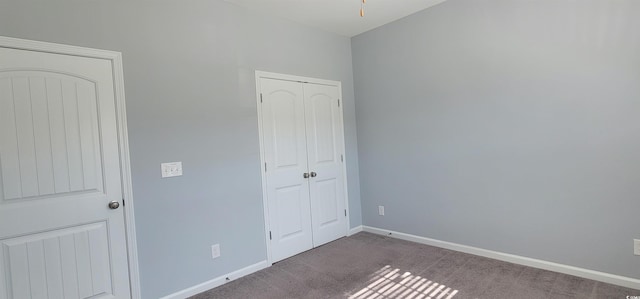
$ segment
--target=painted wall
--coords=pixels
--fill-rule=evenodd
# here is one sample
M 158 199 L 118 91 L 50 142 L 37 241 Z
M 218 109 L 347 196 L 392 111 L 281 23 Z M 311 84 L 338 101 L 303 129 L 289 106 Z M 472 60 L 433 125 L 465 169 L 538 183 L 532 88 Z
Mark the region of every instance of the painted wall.
M 640 279 L 640 257 L 633 255 L 633 238 L 640 238 L 640 58 L 640 1 L 630 0 L 472 0 L 450 0 L 432 8 L 352 38 L 363 221 L 367 225 Z M 386 216 L 378 216 L 377 205 L 385 205 Z
M 266 259 L 262 200 L 254 71 L 260 70 L 343 81 L 351 225 L 357 226 L 361 224 L 350 39 L 273 18 L 261 16 L 222 1 L 202 0 L 180 1 L 159 0 L 149 1 L 114 0 L 106 1 L 48 0 L 0 0 L 0 35 L 120 51 L 124 59 L 125 81 L 137 231 L 143 298 L 157 298 L 181 290 Z M 160 180 L 160 162 L 183 161 L 184 176 Z M 221 244 L 222 258 L 211 260 L 210 245 Z

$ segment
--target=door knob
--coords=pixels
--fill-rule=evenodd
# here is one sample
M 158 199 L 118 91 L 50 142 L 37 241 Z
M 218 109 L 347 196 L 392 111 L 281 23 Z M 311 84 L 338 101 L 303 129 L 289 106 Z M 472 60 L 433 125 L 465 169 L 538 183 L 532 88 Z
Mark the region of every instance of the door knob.
M 118 201 L 111 201 L 110 203 L 109 201 L 108 207 L 111 209 L 118 209 L 120 205 Z
M 317 175 L 317 173 L 315 172 L 311 172 L 310 175 L 312 177 L 316 177 Z
M 303 178 L 309 178 L 310 174 L 309 176 L 309 173 L 303 173 Z

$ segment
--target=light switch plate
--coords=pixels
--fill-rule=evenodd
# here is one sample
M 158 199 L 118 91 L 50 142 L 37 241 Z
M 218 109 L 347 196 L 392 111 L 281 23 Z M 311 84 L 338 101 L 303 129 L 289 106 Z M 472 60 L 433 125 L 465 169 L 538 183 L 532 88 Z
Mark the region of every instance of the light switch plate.
M 635 239 L 633 240 L 634 242 L 634 255 L 640 255 L 640 239 Z
M 183 174 L 182 169 L 182 163 L 180 162 L 170 162 L 168 163 L 161 163 L 161 174 L 162 178 L 180 176 Z

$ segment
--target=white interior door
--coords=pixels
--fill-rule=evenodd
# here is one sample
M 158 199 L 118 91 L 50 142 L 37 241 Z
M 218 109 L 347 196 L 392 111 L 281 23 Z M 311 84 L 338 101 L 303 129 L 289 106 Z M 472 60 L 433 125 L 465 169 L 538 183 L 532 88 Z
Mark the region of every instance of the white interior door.
M 337 86 L 305 83 L 304 88 L 308 161 L 311 176 L 309 181 L 312 216 L 312 226 L 314 246 L 318 246 L 345 236 L 347 231 L 342 156 L 343 142 L 343 130 L 341 113 L 339 103 L 339 90 Z
M 258 77 L 260 97 L 260 113 L 262 121 L 262 143 L 265 166 L 264 178 L 265 182 L 265 215 L 269 230 L 269 246 L 271 253 L 271 261 L 275 262 L 347 235 L 347 218 L 345 206 L 345 184 L 343 158 L 344 145 L 342 115 L 339 100 L 340 90 L 338 85 L 331 81 L 326 84 L 303 83 L 294 76 L 273 76 L 278 79 Z
M 116 122 L 113 71 L 109 60 L 13 49 L 0 47 L 0 298 L 130 298 L 130 292 L 124 224 L 123 208 L 112 209 L 107 206 L 110 201 L 121 203 L 122 195 Z
M 313 248 L 308 179 L 302 175 L 308 172 L 305 130 L 305 117 L 303 91 L 302 85 L 297 82 L 269 79 L 262 78 L 260 82 L 262 97 L 262 125 L 264 150 L 266 187 L 266 199 L 269 213 L 268 218 L 270 231 L 272 263 L 309 249 Z

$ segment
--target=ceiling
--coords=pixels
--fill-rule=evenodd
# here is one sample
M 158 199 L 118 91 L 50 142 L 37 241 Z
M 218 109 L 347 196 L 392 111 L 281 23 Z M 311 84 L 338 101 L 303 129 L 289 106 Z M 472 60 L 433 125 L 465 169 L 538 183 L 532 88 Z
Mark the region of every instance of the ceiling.
M 359 15 L 361 0 L 224 0 L 265 14 L 281 17 L 299 23 L 341 35 L 351 37 L 438 4 L 447 0 L 368 0 L 364 6 L 365 17 Z

